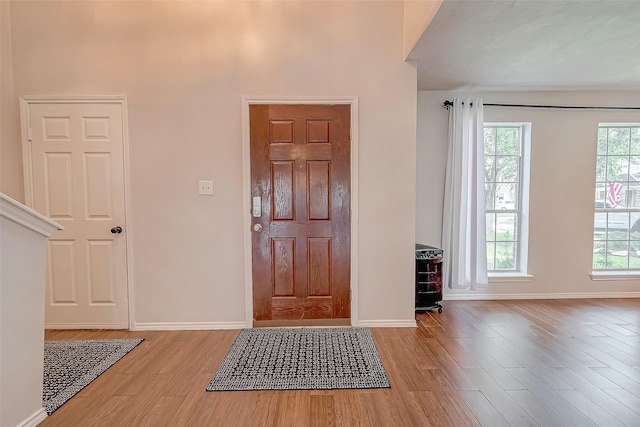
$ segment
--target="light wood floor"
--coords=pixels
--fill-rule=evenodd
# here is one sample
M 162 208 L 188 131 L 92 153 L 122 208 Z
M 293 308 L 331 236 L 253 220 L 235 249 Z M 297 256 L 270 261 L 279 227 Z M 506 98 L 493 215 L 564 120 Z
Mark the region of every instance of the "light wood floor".
M 205 392 L 205 388 L 235 338 L 237 331 L 134 332 L 120 331 L 47 331 L 46 339 L 90 339 L 140 337 L 146 340 L 43 422 L 42 426 L 428 426 L 558 426 L 640 426 L 640 299 L 626 300 L 592 300 L 444 302 L 444 313 L 417 314 L 418 328 L 374 328 L 371 332 L 392 384 L 391 389 L 305 391 Z

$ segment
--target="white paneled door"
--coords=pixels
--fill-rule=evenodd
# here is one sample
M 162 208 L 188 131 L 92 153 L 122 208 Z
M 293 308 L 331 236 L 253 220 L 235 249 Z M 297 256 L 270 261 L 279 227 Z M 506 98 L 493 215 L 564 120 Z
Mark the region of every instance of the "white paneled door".
M 129 327 L 125 209 L 124 154 L 124 106 L 122 102 L 99 102 L 25 101 L 23 111 L 27 137 L 25 154 L 31 159 L 26 165 L 27 200 L 38 211 L 64 226 L 64 230 L 55 232 L 48 241 L 48 270 L 46 292 L 45 322 L 47 328 L 101 328 L 116 329 Z

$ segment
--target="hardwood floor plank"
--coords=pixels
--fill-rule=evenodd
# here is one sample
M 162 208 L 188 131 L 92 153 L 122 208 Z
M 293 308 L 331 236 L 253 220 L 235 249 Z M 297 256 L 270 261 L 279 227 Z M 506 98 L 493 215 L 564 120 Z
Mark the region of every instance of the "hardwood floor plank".
M 556 369 L 557 374 L 571 385 L 579 392 L 592 401 L 603 410 L 618 420 L 626 425 L 640 425 L 640 416 L 618 401 L 605 392 L 605 388 L 601 388 L 586 379 L 579 376 L 573 372 L 567 369 Z M 607 379 L 606 383 L 611 383 Z M 618 389 L 617 385 L 614 389 Z
M 173 422 L 177 425 L 183 426 L 188 425 L 192 419 L 203 416 L 198 412 L 206 410 L 207 414 L 203 415 L 208 418 L 208 412 L 216 409 L 208 407 L 207 396 L 205 390 L 208 383 L 211 379 L 211 375 L 207 374 L 201 374 L 194 377 L 190 377 L 192 384 L 189 392 L 173 417 Z M 228 406 L 227 401 L 233 402 L 238 401 L 243 401 L 244 397 L 240 393 L 232 399 L 228 395 L 216 393 L 214 405 L 219 405 L 222 417 L 226 414 Z
M 577 364 L 590 368 L 595 367 L 606 367 L 606 364 L 592 356 L 586 353 L 576 346 L 567 346 L 566 344 L 571 341 L 571 337 L 567 337 L 560 341 L 555 340 L 551 342 L 546 342 L 537 340 L 533 343 L 546 349 L 546 353 L 552 356 L 554 360 L 556 360 L 558 365 L 563 366 L 569 366 Z
M 436 390 L 436 394 L 441 402 L 442 409 L 446 415 L 446 419 L 451 420 L 451 424 L 447 425 L 458 426 L 473 426 L 478 425 L 478 421 L 474 415 L 466 405 L 460 394 L 451 380 L 445 371 L 441 369 L 430 370 L 431 376 L 431 381 L 434 385 L 434 389 Z
M 479 421 L 482 426 L 487 427 L 508 427 L 509 425 L 499 412 L 480 391 L 467 390 L 469 391 L 461 391 L 460 394 L 463 399 Z
M 528 367 L 548 368 L 551 367 L 561 367 L 565 365 L 562 362 L 545 353 L 536 345 L 531 342 L 524 340 L 512 338 L 511 339 L 503 338 L 491 338 L 491 341 L 497 346 L 507 353 L 518 362 L 521 366 Z
M 589 336 L 582 333 L 580 328 L 583 324 L 574 322 L 571 318 L 567 319 L 556 318 L 557 314 L 548 310 L 555 305 L 556 301 L 545 302 L 525 301 L 512 304 L 513 311 L 533 323 L 539 325 L 538 330 L 544 330 L 546 334 L 538 335 L 532 342 L 537 346 L 545 349 L 546 353 L 563 366 L 574 363 L 576 361 L 590 367 L 604 367 L 606 365 L 589 355 L 579 350 L 572 346 L 565 346 L 565 340 L 570 339 L 583 338 Z
M 599 337 L 596 339 L 583 340 L 579 345 L 583 350 L 604 363 L 610 364 L 606 361 L 613 359 L 627 365 L 633 365 L 636 361 L 634 355 L 619 349 L 615 345 L 611 345 L 609 337 Z
M 415 422 L 419 423 L 413 425 L 434 426 L 442 426 L 451 425 L 452 420 L 447 420 L 444 410 L 439 402 L 435 392 L 431 391 L 408 392 L 407 408 L 411 413 L 415 414 Z
M 640 398 L 626 390 L 620 389 L 615 390 L 606 390 L 606 393 L 628 408 L 633 411 L 637 414 L 640 414 Z
M 427 370 L 432 369 L 438 365 L 425 350 L 424 345 L 420 340 L 409 337 L 403 337 L 401 338 L 380 338 L 377 345 L 382 351 L 390 356 L 383 359 L 383 363 L 389 375 L 393 375 L 398 380 L 402 382 L 402 387 L 408 390 L 431 390 L 431 384 L 424 377 Z
M 389 397 L 389 393 L 384 393 L 377 391 L 373 391 L 370 393 L 364 393 L 360 395 L 362 406 L 367 416 L 367 424 L 373 426 L 388 426 L 417 425 L 412 422 L 412 417 L 416 417 L 415 413 L 410 415 L 406 409 L 406 392 L 401 394 L 403 398 L 391 401 Z
M 320 427 L 324 426 L 329 427 L 336 425 L 336 421 L 334 399 L 334 395 L 311 395 L 310 400 L 310 404 L 309 417 L 306 424 L 313 427 Z
M 569 370 L 573 374 L 584 380 L 585 380 L 602 390 L 619 388 L 619 386 L 598 373 L 595 369 L 578 364 L 568 365 L 568 368 L 554 368 L 550 369 L 551 374 L 556 378 L 565 382 L 566 383 L 571 384 L 571 382 L 565 378 L 567 376 L 558 375 L 558 372 L 565 370 Z
M 477 346 L 468 338 L 459 338 L 455 340 L 472 355 L 482 369 L 489 374 L 502 389 L 507 390 L 524 389 L 524 387 L 501 365 L 481 348 Z
M 548 427 L 561 426 L 568 426 L 568 424 L 563 421 L 552 411 L 538 399 L 528 390 L 510 390 L 506 392 L 528 415 L 540 425 Z
M 367 418 L 364 411 L 360 397 L 361 390 L 357 393 L 350 390 L 336 390 L 334 404 L 336 412 L 336 419 L 339 426 L 352 426 L 356 427 L 369 425 L 366 422 Z
M 631 393 L 640 398 L 640 382 L 629 377 L 612 368 L 594 368 L 594 371 L 611 381 L 621 388 Z
M 619 427 L 624 425 L 617 420 L 594 402 L 576 390 L 560 390 L 556 392 L 561 395 L 564 399 L 577 409 L 597 425 L 600 426 L 615 427 Z
M 463 369 L 470 368 L 480 368 L 480 366 L 471 354 L 470 354 L 452 338 L 443 333 L 435 338 L 435 339 L 447 354 L 449 356 L 455 361 L 456 365 Z
M 632 357 L 636 356 L 640 348 L 640 341 L 637 337 L 630 339 L 628 339 L 623 342 L 613 338 L 608 337 L 604 337 L 599 340 L 605 345 L 611 347 L 623 352 L 627 355 Z
M 280 402 L 279 396 L 276 394 L 264 394 L 262 393 L 257 395 L 255 400 L 253 401 L 249 417 L 251 421 L 251 425 L 258 427 L 264 427 L 274 425 L 274 420 L 277 415 L 278 410 L 278 406 Z M 312 409 L 313 411 L 313 404 Z
M 309 416 L 308 414 L 310 406 L 310 396 L 311 396 L 309 391 L 304 390 L 302 391 L 295 391 L 295 396 L 294 405 L 291 410 L 287 409 L 284 415 L 288 417 L 293 420 L 293 426 L 305 425 L 305 422 L 307 422 Z
M 183 396 L 164 396 L 159 398 L 148 412 L 143 412 L 139 413 L 138 419 L 134 419 L 131 425 L 146 427 L 166 427 L 174 425 L 172 418 L 185 399 Z
M 475 426 L 540 425 L 547 426 L 640 425 L 640 303 L 640 299 L 614 300 L 449 301 L 445 301 L 443 313 L 421 313 L 416 315 L 418 328 L 371 328 L 372 335 L 392 386 L 388 389 L 206 392 L 206 388 L 239 331 L 110 331 L 94 330 L 46 331 L 46 339 L 82 339 L 145 338 L 142 343 L 44 421 L 40 426 L 145 426 L 164 427 L 221 426 L 225 427 L 334 425 L 339 426 L 443 426 L 458 427 Z
M 561 398 L 557 391 L 548 387 L 546 377 L 544 382 L 524 368 L 515 368 L 510 370 L 527 389 L 546 406 L 565 422 L 572 426 L 593 426 L 594 424 L 573 406 Z
M 472 380 L 486 398 L 501 415 L 510 425 L 527 426 L 537 426 L 534 420 L 530 418 L 526 412 L 521 410 L 517 404 L 511 398 L 495 381 L 487 372 L 482 369 L 466 369 L 467 372 Z
M 426 351 L 431 353 L 438 362 L 438 365 L 442 371 L 457 390 L 477 390 L 477 388 L 464 371 L 450 355 L 440 344 L 440 340 L 434 339 L 428 339 Z
M 502 366 L 504 368 L 523 367 L 520 363 L 512 357 L 506 352 L 500 348 L 492 344 L 490 340 L 482 338 L 475 337 L 473 338 L 459 338 L 458 340 L 462 345 L 465 341 L 472 342 L 475 348 L 480 349 Z
M 620 325 L 604 321 L 592 326 L 592 330 L 593 329 L 600 332 L 609 337 L 617 339 L 623 342 L 627 340 L 631 337 L 637 337 L 638 334 L 627 329 Z
M 142 394 L 147 394 L 165 396 L 169 397 L 180 396 L 184 397 L 188 395 L 191 390 L 194 386 L 194 381 L 192 377 L 173 373 L 157 373 L 139 392 Z M 204 389 L 208 383 L 203 385 L 202 386 Z
M 624 314 L 629 312 L 627 310 L 623 310 L 616 313 L 607 311 L 605 306 L 592 314 L 598 318 L 598 324 L 605 325 L 612 325 L 619 326 L 635 322 L 637 320 L 632 317 Z
M 619 325 L 623 328 L 636 334 L 640 334 L 640 325 L 636 324 L 632 324 L 626 323 Z

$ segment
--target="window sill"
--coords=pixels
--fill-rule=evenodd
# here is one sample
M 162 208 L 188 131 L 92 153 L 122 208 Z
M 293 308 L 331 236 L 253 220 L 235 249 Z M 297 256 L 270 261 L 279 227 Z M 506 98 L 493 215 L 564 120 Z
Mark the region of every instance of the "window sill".
M 635 280 L 640 279 L 640 271 L 636 270 L 632 271 L 599 271 L 590 273 L 591 280 L 595 281 L 624 280 Z
M 528 282 L 532 280 L 533 276 L 529 274 L 523 273 L 519 273 L 512 272 L 508 273 L 493 273 L 488 276 L 489 283 L 503 283 L 524 282 Z

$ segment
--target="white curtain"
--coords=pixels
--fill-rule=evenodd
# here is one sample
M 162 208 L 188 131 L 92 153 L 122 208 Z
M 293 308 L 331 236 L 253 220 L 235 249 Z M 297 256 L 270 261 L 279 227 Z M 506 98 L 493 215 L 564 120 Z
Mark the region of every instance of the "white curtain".
M 442 240 L 444 255 L 442 270 L 443 276 L 443 284 L 453 289 L 469 289 L 474 290 L 487 284 L 486 239 L 485 229 L 484 148 L 483 104 L 481 99 L 468 100 L 462 101 L 456 98 L 449 110 L 449 140 L 445 187 Z

